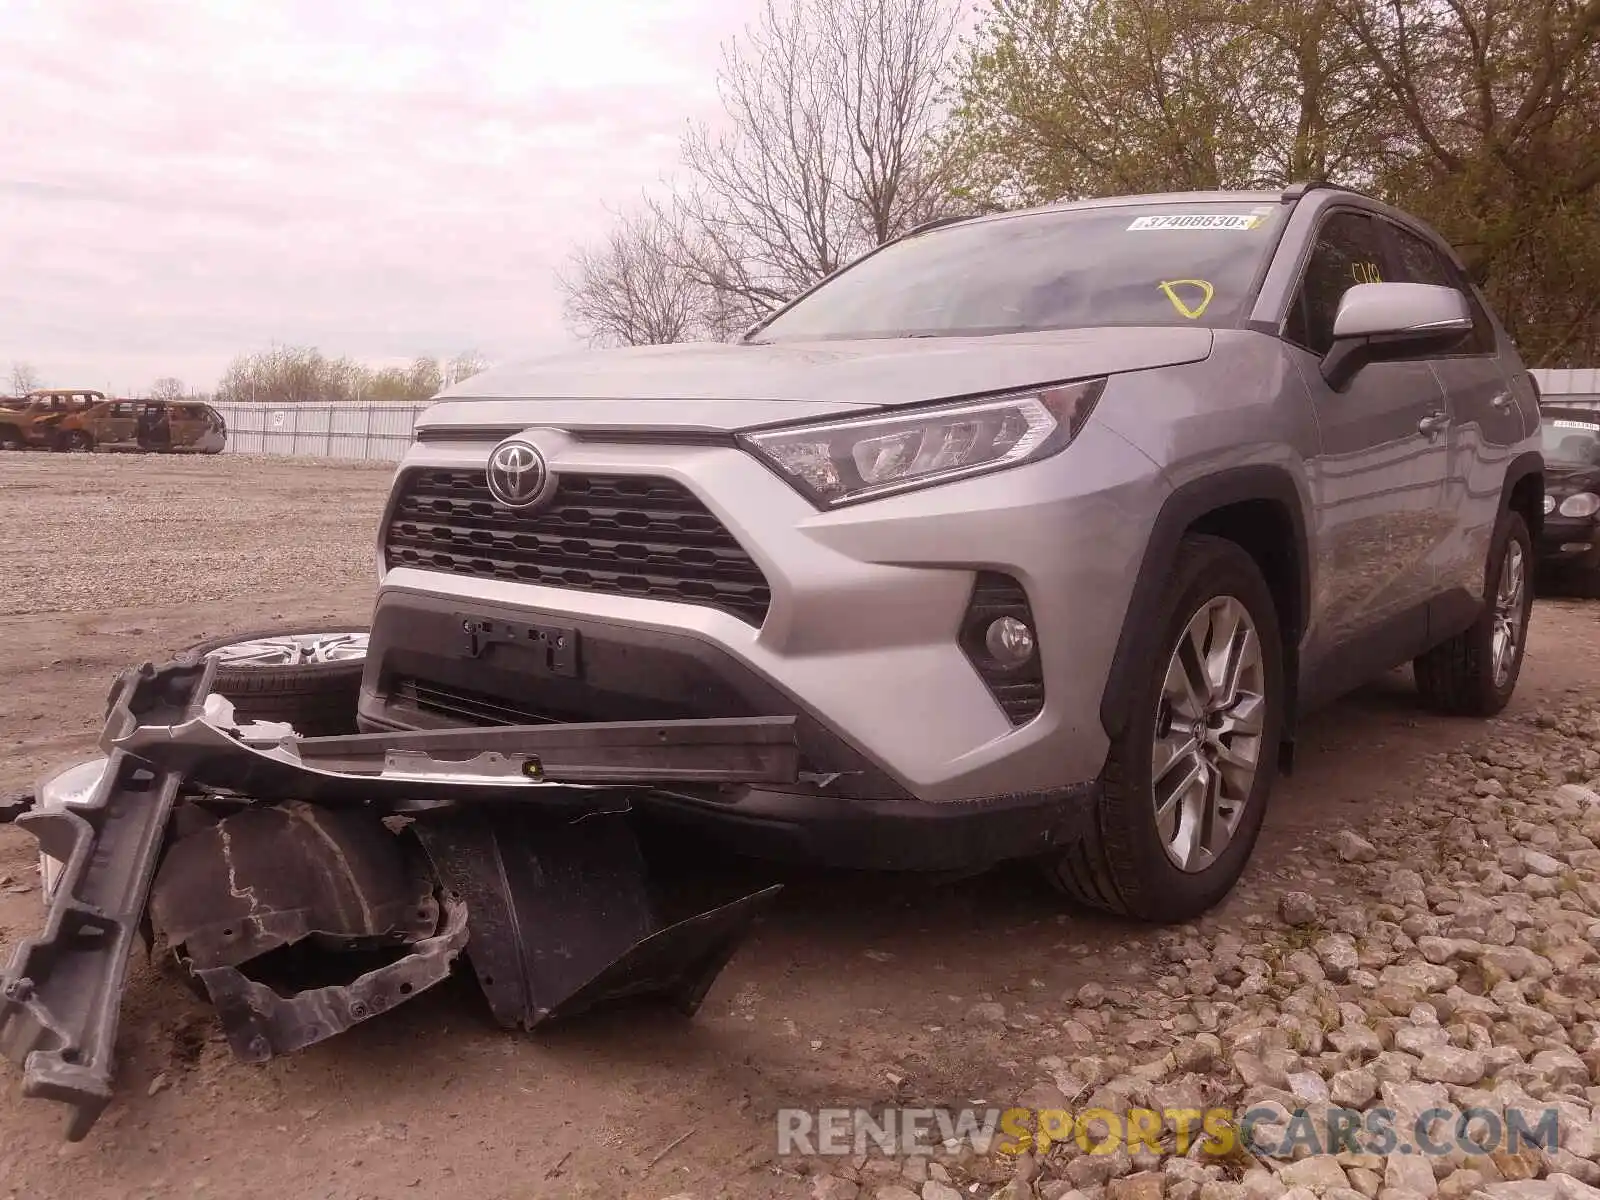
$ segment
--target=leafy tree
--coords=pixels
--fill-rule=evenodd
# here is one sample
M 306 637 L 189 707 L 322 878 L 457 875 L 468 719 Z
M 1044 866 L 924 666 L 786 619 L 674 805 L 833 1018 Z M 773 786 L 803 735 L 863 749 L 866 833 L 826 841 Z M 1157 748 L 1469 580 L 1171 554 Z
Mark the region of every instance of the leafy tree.
M 461 378 L 484 366 L 484 360 L 474 352 L 463 353 L 445 364 L 431 357 L 419 356 L 407 367 L 388 367 L 374 370 L 347 358 L 330 359 L 313 347 L 274 347 L 267 352 L 238 356 L 230 365 L 218 387 L 216 397 L 219 402 L 287 404 L 364 401 L 423 402 L 437 394 L 449 379 Z
M 1529 360 L 1537 365 L 1593 362 L 1600 353 L 1600 292 L 1591 286 L 1600 264 L 1600 0 L 1231 0 L 991 0 L 957 69 L 955 109 L 942 138 L 958 170 L 958 192 L 974 203 L 1001 206 L 1110 194 L 1199 188 L 1278 187 L 1295 179 L 1324 179 L 1368 191 L 1430 220 L 1468 259 Z

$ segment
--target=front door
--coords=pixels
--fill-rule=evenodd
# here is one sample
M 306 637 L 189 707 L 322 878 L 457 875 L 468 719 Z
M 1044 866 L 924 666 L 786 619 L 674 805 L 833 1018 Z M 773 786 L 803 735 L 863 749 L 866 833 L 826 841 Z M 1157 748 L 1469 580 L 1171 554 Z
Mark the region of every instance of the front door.
M 1341 299 L 1350 286 L 1385 280 L 1385 240 L 1370 214 L 1337 208 L 1324 217 L 1284 332 L 1313 404 L 1322 450 L 1308 465 L 1315 515 L 1313 602 L 1306 652 L 1307 686 L 1311 702 L 1408 660 L 1426 645 L 1427 605 L 1436 588 L 1435 548 L 1448 534 L 1449 522 L 1444 509 L 1449 417 L 1442 387 L 1429 362 L 1380 362 L 1366 365 L 1341 392 L 1331 389 L 1320 374 L 1320 360 L 1333 343 L 1333 323 Z
M 147 451 L 164 451 L 170 446 L 171 432 L 168 406 L 159 402 L 147 402 L 140 406 L 138 417 L 138 441 L 141 448 Z

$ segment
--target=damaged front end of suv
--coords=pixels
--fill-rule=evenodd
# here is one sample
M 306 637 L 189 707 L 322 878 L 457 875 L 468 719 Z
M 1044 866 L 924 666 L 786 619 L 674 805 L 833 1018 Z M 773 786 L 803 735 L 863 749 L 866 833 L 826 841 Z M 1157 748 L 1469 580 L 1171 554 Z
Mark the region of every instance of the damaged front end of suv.
M 215 685 L 216 659 L 190 655 L 124 673 L 113 692 L 98 757 L 57 775 L 10 815 L 40 843 L 48 915 L 38 933 L 20 944 L 0 978 L 0 1052 L 22 1066 L 24 1094 L 68 1106 L 67 1140 L 84 1138 L 112 1098 L 119 1007 L 135 939 L 172 958 L 213 1005 L 234 1056 L 255 1063 L 310 1046 L 404 1002 L 446 979 L 464 958 L 501 1026 L 526 1029 L 624 997 L 653 996 L 693 1015 L 760 909 L 780 890 L 775 885 L 672 924 L 663 922 L 629 818 L 633 796 L 660 782 L 753 783 L 791 781 L 799 764 L 791 723 L 784 719 L 596 724 L 302 738 L 288 725 L 240 721 Z

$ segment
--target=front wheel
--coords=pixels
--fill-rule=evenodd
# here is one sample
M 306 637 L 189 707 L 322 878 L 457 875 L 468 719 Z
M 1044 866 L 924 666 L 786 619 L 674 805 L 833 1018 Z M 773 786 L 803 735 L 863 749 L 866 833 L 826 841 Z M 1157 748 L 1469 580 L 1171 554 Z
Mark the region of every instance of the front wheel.
M 63 451 L 71 453 L 85 453 L 92 452 L 94 448 L 94 441 L 91 435 L 85 431 L 79 430 L 72 430 L 65 433 L 62 437 L 59 444 Z
M 1046 863 L 1048 876 L 1065 893 L 1090 907 L 1159 924 L 1191 920 L 1224 899 L 1240 878 L 1257 841 L 1275 776 L 1285 701 L 1284 655 L 1275 602 L 1257 564 L 1238 544 L 1213 536 L 1191 535 L 1181 543 L 1160 611 L 1156 654 L 1143 668 L 1124 727 L 1111 745 L 1091 826 L 1083 839 Z
M 238 721 L 286 722 L 303 736 L 327 736 L 357 732 L 356 713 L 367 650 L 368 630 L 362 627 L 310 630 L 299 628 L 247 632 L 208 640 L 186 648 L 188 653 L 218 660 L 213 689 L 232 702 Z
M 1417 658 L 1412 665 L 1415 681 L 1425 707 L 1444 715 L 1490 717 L 1505 708 L 1516 687 L 1524 657 L 1533 597 L 1530 581 L 1534 558 L 1532 540 L 1523 517 L 1512 509 L 1503 510 L 1493 533 L 1485 567 L 1485 601 L 1482 613 L 1470 628 Z
M 26 448 L 25 442 L 20 433 L 14 426 L 0 426 L 0 451 L 20 451 Z

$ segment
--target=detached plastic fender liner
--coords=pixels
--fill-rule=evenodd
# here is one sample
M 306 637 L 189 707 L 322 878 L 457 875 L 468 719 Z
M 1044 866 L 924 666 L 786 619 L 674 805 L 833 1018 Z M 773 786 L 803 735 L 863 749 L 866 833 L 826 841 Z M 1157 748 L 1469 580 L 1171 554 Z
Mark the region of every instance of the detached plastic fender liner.
M 476 813 L 420 818 L 411 827 L 429 854 L 448 896 L 464 898 L 472 914 L 467 955 L 494 1016 L 503 1027 L 528 1029 L 623 998 L 651 996 L 664 1000 L 685 1015 L 693 1015 L 761 910 L 783 889 L 777 884 L 666 927 L 660 923 L 650 896 L 644 865 L 626 813 L 606 812 L 562 823 L 524 811 L 487 816 Z
M 116 1034 L 129 954 L 139 929 L 182 775 L 156 768 L 120 750 L 111 752 L 105 773 L 90 799 L 67 810 L 25 812 L 16 822 L 35 836 L 44 853 L 64 864 L 41 933 L 20 943 L 0 979 L 0 1052 L 24 1067 L 24 1096 L 54 1100 L 69 1106 L 66 1140 L 78 1141 L 85 1137 L 110 1101 Z M 109 721 L 136 723 L 144 716 L 173 725 L 199 716 L 216 667 L 207 662 L 159 670 L 148 665 L 121 677 Z

